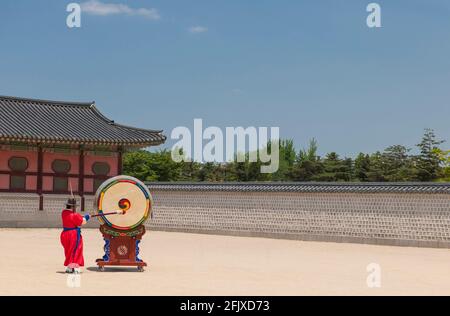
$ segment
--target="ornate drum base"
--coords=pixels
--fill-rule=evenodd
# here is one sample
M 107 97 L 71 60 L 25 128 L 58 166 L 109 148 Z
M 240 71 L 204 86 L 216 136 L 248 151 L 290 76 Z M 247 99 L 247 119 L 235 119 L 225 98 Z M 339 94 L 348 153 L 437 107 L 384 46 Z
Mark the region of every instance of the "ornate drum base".
M 100 231 L 102 232 L 105 243 L 104 249 L 105 254 L 102 259 L 97 259 L 97 264 L 100 271 L 104 271 L 104 266 L 136 266 L 140 272 L 148 265 L 138 257 L 139 253 L 139 244 L 145 232 L 145 227 L 141 225 L 129 231 L 125 231 L 117 230 L 106 225 L 100 225 Z

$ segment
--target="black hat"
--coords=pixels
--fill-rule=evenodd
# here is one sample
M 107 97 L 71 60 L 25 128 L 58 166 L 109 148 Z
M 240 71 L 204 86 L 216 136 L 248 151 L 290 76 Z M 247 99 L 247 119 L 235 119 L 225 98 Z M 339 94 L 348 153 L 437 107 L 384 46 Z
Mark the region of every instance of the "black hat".
M 75 198 L 69 198 L 66 204 L 68 206 L 78 206 L 77 202 Z

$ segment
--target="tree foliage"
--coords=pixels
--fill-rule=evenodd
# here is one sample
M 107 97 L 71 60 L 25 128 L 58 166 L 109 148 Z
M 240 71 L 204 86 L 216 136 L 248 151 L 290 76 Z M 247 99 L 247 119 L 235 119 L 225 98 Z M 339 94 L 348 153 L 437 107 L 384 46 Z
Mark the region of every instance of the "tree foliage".
M 265 174 L 260 171 L 263 164 L 259 159 L 255 162 L 249 162 L 249 153 L 242 154 L 245 159 L 242 163 L 235 161 L 223 163 L 210 162 L 204 163 L 194 162 L 176 162 L 172 160 L 170 151 L 164 150 L 153 152 L 142 150 L 132 151 L 125 154 L 123 163 L 124 173 L 138 178 L 145 181 L 168 181 L 219 182 L 278 181 L 284 181 L 367 182 L 395 182 L 418 181 L 450 181 L 450 151 L 443 150 L 439 146 L 444 142 L 437 139 L 433 130 L 426 129 L 421 141 L 417 146 L 417 155 L 411 154 L 411 149 L 401 145 L 388 146 L 384 151 L 379 151 L 371 154 L 365 153 L 359 153 L 354 159 L 347 157 L 341 157 L 335 152 L 331 152 L 322 157 L 318 156 L 318 143 L 314 138 L 310 141 L 308 147 L 297 152 L 292 140 L 282 140 L 277 143 L 279 147 L 279 168 L 274 174 Z M 272 144 L 268 143 L 267 147 L 270 151 Z

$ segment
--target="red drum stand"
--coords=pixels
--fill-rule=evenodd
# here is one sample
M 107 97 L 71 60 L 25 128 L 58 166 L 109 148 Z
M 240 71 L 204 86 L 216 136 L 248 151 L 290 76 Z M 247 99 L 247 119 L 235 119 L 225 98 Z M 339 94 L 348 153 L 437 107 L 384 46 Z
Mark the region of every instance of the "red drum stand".
M 137 266 L 138 271 L 142 272 L 147 264 L 139 258 L 139 244 L 145 232 L 145 228 L 143 224 L 133 229 L 125 231 L 112 228 L 106 225 L 101 225 L 100 230 L 103 236 L 105 243 L 104 247 L 105 255 L 100 259 L 96 260 L 100 272 L 105 270 L 105 266 Z

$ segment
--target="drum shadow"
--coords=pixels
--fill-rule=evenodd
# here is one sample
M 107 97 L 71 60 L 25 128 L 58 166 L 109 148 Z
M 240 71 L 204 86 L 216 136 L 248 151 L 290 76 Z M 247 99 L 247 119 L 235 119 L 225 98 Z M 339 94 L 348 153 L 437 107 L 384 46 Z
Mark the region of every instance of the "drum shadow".
M 91 267 L 87 267 L 86 269 L 93 272 L 103 273 L 108 272 L 132 272 L 139 273 L 139 272 L 136 267 L 127 267 L 109 266 L 105 266 L 104 271 L 100 271 L 98 267 L 97 266 L 93 266 Z

